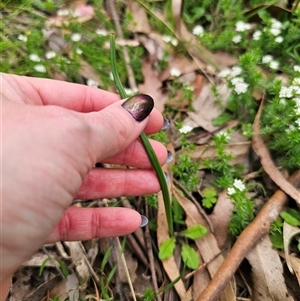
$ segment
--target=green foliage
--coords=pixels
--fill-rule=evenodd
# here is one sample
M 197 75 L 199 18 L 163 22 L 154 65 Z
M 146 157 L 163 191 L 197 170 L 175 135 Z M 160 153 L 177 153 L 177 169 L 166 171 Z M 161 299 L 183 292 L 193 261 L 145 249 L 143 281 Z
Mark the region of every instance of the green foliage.
M 181 251 L 181 256 L 183 260 L 187 267 L 194 270 L 198 268 L 200 264 L 200 261 L 198 253 L 192 248 L 188 245 L 183 243 Z
M 176 239 L 173 237 L 170 238 L 166 240 L 160 245 L 159 250 L 159 255 L 158 255 L 160 260 L 163 260 L 168 258 L 172 255 L 176 245 Z
M 300 226 L 300 212 L 294 209 L 290 208 L 287 209 L 287 210 L 280 213 L 280 215 L 283 219 L 284 221 L 293 226 Z
M 195 191 L 199 183 L 199 179 L 198 175 L 199 165 L 198 163 L 193 161 L 189 155 L 190 154 L 182 152 L 178 157 L 177 159 L 177 163 L 172 168 L 174 175 L 185 188 L 189 191 Z
M 207 187 L 209 188 L 205 188 L 202 192 L 203 197 L 202 201 L 202 205 L 206 208 L 209 209 L 213 207 L 213 206 L 217 201 L 217 192 L 215 188 L 213 187 Z
M 181 232 L 180 231 L 180 235 L 194 240 L 202 237 L 207 233 L 207 228 L 201 225 L 194 225 Z
M 184 225 L 185 223 L 183 219 L 184 215 L 184 211 L 179 203 L 175 197 L 173 196 L 172 200 L 172 204 L 173 218 L 174 223 L 180 224 Z

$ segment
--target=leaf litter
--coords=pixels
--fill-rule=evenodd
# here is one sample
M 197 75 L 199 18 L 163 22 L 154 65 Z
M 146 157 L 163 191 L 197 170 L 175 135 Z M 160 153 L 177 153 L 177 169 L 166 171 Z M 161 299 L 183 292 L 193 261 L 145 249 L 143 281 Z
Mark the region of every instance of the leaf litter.
M 49 300 L 51 296 L 60 295 L 60 300 L 71 298 L 86 297 L 88 301 L 91 294 L 104 298 L 101 288 L 101 278 L 107 280 L 115 266 L 119 267 L 116 278 L 109 279 L 107 296 L 119 296 L 121 300 L 133 300 L 127 285 L 131 281 L 136 293 L 141 299 L 145 288 L 152 285 L 149 271 L 152 267 L 157 279 L 156 300 L 167 300 L 168 295 L 173 300 L 222 301 L 239 300 L 239 287 L 249 291 L 249 300 L 299 300 L 297 296 L 289 294 L 291 290 L 285 282 L 284 262 L 280 258 L 284 258 L 291 273 L 295 273 L 299 286 L 300 272 L 300 261 L 289 249 L 291 238 L 299 236 L 299 228 L 284 224 L 284 253 L 276 251 L 272 248 L 267 235 L 273 222 L 287 203 L 287 195 L 291 196 L 296 202 L 300 202 L 299 192 L 296 188 L 300 183 L 300 172 L 296 172 L 287 180 L 278 170 L 271 158 L 269 152 L 260 135 L 260 116 L 263 105 L 263 100 L 253 125 L 254 137 L 252 143 L 237 132 L 232 133 L 226 151 L 235 155 L 232 164 L 243 164 L 249 171 L 251 146 L 260 158 L 263 169 L 282 190 L 277 190 L 264 205 L 253 222 L 244 230 L 234 243 L 228 232 L 228 226 L 233 207 L 226 191 L 219 192 L 217 205 L 206 217 L 172 180 L 172 172 L 170 167 L 166 167 L 171 176 L 169 185 L 170 191 L 184 210 L 186 226 L 204 225 L 209 229 L 207 217 L 212 226 L 204 237 L 188 242 L 190 247 L 197 251 L 201 262 L 199 267 L 192 273 L 181 276 L 183 266 L 178 251 L 161 263 L 157 262 L 158 248 L 169 236 L 162 197 L 159 192 L 157 211 L 150 210 L 150 217 L 157 219 L 156 240 L 153 235 L 149 239 L 156 262 L 147 263 L 148 255 L 145 245 L 144 232 L 140 229 L 138 234 L 131 235 L 125 248 L 125 259 L 129 270 L 125 272 L 118 254 L 109 259 L 105 270 L 99 271 L 100 264 L 109 246 L 116 246 L 110 239 L 95 240 L 91 242 L 76 242 L 59 244 L 60 252 L 52 246 L 46 247 L 62 259 L 72 273 L 64 280 L 51 262 L 45 264 L 41 285 L 37 285 L 37 268 L 44 264 L 45 256 L 34 255 L 15 276 L 8 300 Z M 184 46 L 189 55 L 183 56 L 177 55 L 164 41 L 162 35 L 152 30 L 149 20 L 149 8 L 140 1 L 129 1 L 126 8 L 132 14 L 134 21 L 130 24 L 133 35 L 133 40 L 119 39 L 119 45 L 143 46 L 147 51 L 147 55 L 142 58 L 142 68 L 143 82 L 138 85 L 140 92 L 149 94 L 155 99 L 158 110 L 164 112 L 167 106 L 172 106 L 185 114 L 184 124 L 191 126 L 196 132 L 189 138 L 197 145 L 190 155 L 193 160 L 214 159 L 216 155 L 214 145 L 211 140 L 213 134 L 237 125 L 238 121 L 232 121 L 223 126 L 213 126 L 213 120 L 222 113 L 222 106 L 216 104 L 211 90 L 212 84 L 218 89 L 222 104 L 226 102 L 231 92 L 223 82 L 217 79 L 216 70 L 236 65 L 237 59 L 226 52 L 212 53 L 198 42 L 182 21 L 181 12 L 183 1 L 172 1 L 172 10 L 176 23 L 174 35 Z M 64 8 L 68 11 L 68 15 L 61 17 L 57 13 L 47 19 L 44 33 L 49 49 L 71 55 L 72 45 L 63 38 L 64 26 L 70 23 L 75 14 L 80 25 L 95 21 L 95 14 L 93 6 L 87 5 L 87 1 L 69 1 Z M 178 80 L 193 85 L 195 100 L 192 104 L 192 109 L 188 108 L 188 103 L 182 102 L 180 90 L 171 99 L 164 88 L 173 78 L 171 68 L 176 68 L 180 74 Z M 98 71 L 88 62 L 81 59 L 80 63 L 79 74 L 84 81 L 90 78 L 102 86 Z M 159 71 L 155 67 L 166 51 L 170 52 L 168 64 L 164 69 Z M 52 78 L 66 80 L 67 75 L 57 70 L 52 70 Z M 152 12 L 159 22 L 165 23 L 165 18 L 162 12 Z M 174 291 L 162 292 L 170 281 L 178 281 L 174 284 Z M 251 268 L 250 272 L 242 266 L 246 259 Z M 243 275 L 244 283 L 237 285 L 237 280 L 241 281 L 239 275 Z M 143 211 L 143 205 L 138 201 L 137 207 Z M 176 141 L 171 141 L 171 147 L 176 148 Z M 105 14 L 112 17 L 112 11 L 108 10 Z M 178 149 L 175 156 L 181 153 Z

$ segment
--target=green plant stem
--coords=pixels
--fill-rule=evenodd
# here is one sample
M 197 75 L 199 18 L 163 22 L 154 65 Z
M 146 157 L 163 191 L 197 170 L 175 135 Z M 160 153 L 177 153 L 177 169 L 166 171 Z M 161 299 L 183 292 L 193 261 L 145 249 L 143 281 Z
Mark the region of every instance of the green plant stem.
M 168 225 L 169 231 L 170 236 L 173 236 L 174 230 L 173 231 L 172 211 L 169 192 L 165 176 L 163 172 L 157 157 L 148 139 L 148 138 L 144 132 L 140 133 L 140 138 L 154 170 L 155 170 L 157 176 L 161 187 L 165 208 L 167 221 Z M 116 57 L 115 42 L 115 38 L 113 34 L 111 34 L 110 39 L 110 51 L 112 70 L 114 81 L 122 99 L 127 98 L 127 95 L 119 77 L 117 70 Z

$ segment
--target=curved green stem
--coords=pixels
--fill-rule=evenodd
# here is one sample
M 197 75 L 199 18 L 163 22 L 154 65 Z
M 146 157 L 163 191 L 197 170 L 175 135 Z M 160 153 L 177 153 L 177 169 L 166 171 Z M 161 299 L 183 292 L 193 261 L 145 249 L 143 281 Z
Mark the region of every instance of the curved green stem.
M 140 135 L 140 138 L 154 170 L 155 170 L 157 176 L 161 187 L 165 208 L 166 212 L 166 216 L 169 229 L 170 236 L 173 236 L 174 230 L 173 231 L 172 211 L 170 197 L 165 175 L 161 167 L 157 157 L 145 133 L 143 131 Z M 112 71 L 115 84 L 122 98 L 127 98 L 127 95 L 123 86 L 120 79 L 117 69 L 116 56 L 115 43 L 115 39 L 113 34 L 111 34 L 110 39 L 110 51 Z

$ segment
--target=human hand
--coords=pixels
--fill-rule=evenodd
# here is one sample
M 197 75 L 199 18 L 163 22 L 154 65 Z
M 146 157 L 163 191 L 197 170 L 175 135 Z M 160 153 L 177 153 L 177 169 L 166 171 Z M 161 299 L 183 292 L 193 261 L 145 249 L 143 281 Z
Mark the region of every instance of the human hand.
M 1 257 L 1 283 L 5 283 L 16 269 L 35 252 L 40 245 L 61 240 L 85 240 L 97 237 L 108 237 L 127 234 L 141 226 L 141 216 L 136 211 L 124 208 L 83 208 L 69 207 L 74 199 L 87 199 L 149 194 L 159 191 L 160 186 L 138 136 L 144 129 L 147 134 L 160 130 L 163 124 L 163 117 L 155 108 L 147 118 L 152 108 L 148 102 L 138 107 L 145 113 L 137 115 L 144 120 L 136 121 L 130 113 L 123 106 L 117 95 L 90 87 L 51 80 L 0 74 L 1 78 L 2 133 L 1 172 L 2 179 L 1 196 L 2 209 L 1 224 L 2 238 L 0 247 Z M 167 159 L 167 149 L 161 144 L 152 140 L 152 145 L 162 165 Z M 94 168 L 96 162 L 134 166 L 138 169 L 104 169 Z

